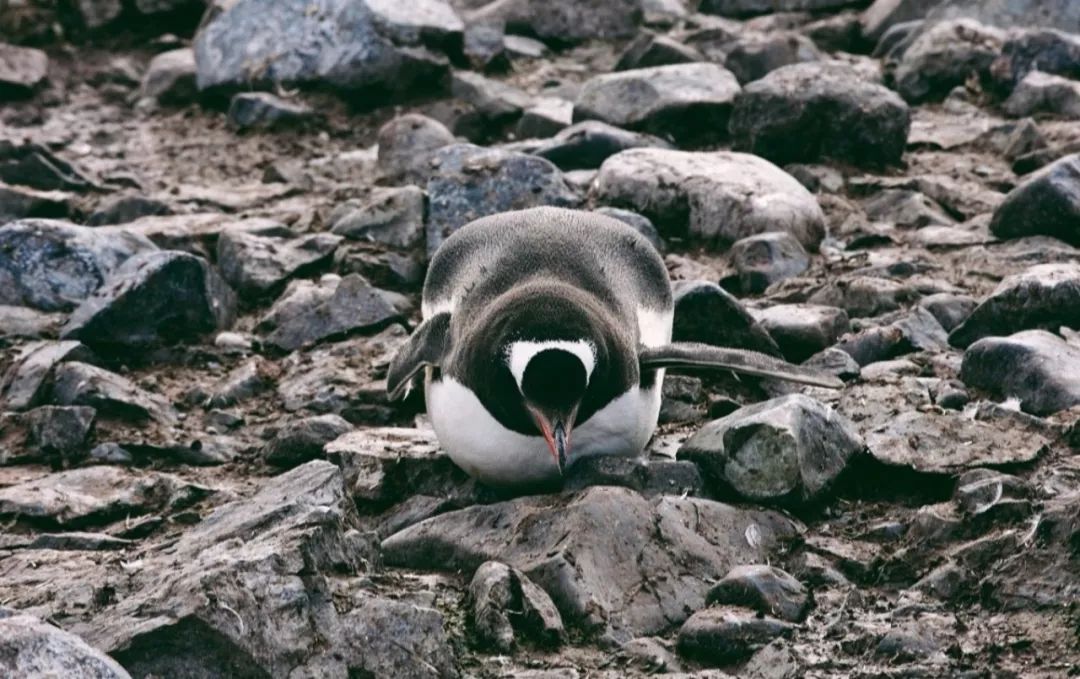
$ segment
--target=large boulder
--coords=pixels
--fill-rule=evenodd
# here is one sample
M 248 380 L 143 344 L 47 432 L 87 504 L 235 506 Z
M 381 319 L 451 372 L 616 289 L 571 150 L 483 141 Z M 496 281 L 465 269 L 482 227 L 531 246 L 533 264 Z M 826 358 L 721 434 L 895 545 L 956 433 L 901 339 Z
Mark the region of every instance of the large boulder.
M 5 612 L 0 608 L 0 674 L 11 677 L 63 677 L 67 679 L 130 679 L 130 675 L 113 659 L 89 645 L 79 637 L 31 616 L 13 611 Z
M 598 119 L 613 125 L 673 139 L 682 144 L 698 145 L 714 143 L 724 139 L 735 96 L 741 91 L 735 76 L 719 65 L 710 63 L 690 63 L 638 69 L 595 76 L 584 83 L 574 108 L 574 120 Z
M 813 62 L 783 67 L 748 85 L 736 99 L 730 127 L 735 148 L 759 155 L 780 164 L 831 159 L 862 166 L 879 166 L 899 163 L 904 150 L 910 126 L 910 113 L 905 101 L 883 86 L 861 78 L 847 65 Z
M 222 2 L 200 29 L 194 41 L 198 89 L 240 89 L 250 87 L 268 88 L 278 84 L 313 84 L 345 89 L 404 90 L 446 72 L 446 58 L 428 50 L 427 46 L 438 48 L 455 35 L 459 42 L 464 24 L 443 0 L 414 0 L 406 12 L 401 4 L 382 0 L 286 0 L 269 4 L 257 0 Z
M 526 497 L 490 505 L 479 505 L 433 517 L 387 538 L 382 544 L 384 560 L 392 565 L 421 569 L 473 571 L 486 561 L 498 560 L 520 570 L 550 595 L 565 620 L 587 629 L 609 632 L 617 641 L 663 631 L 685 619 L 691 611 L 701 608 L 714 578 L 737 564 L 764 562 L 769 552 L 797 531 L 793 521 L 777 513 L 733 507 L 704 499 L 664 496 L 649 500 L 626 488 L 596 486 L 573 494 Z
M 632 209 L 650 218 L 664 236 L 687 237 L 722 247 L 748 236 L 770 231 L 786 231 L 795 237 L 807 250 L 816 251 L 825 233 L 824 215 L 815 198 L 795 179 L 768 161 L 749 154 L 726 152 L 697 153 L 657 149 L 632 149 L 611 157 L 602 165 L 591 190 L 599 202 Z
M 972 344 L 965 352 L 961 369 L 961 379 L 969 386 L 985 390 L 1003 398 L 1016 398 L 1024 411 L 1037 415 L 1048 415 L 1080 404 L 1080 349 L 1051 333 L 1041 330 L 1028 330 L 1005 337 L 986 337 Z
M 157 247 L 145 237 L 112 227 L 88 228 L 60 221 L 30 219 L 10 223 L 0 228 L 0 304 L 22 305 L 48 311 L 69 311 L 97 290 L 122 263 L 136 254 L 155 251 Z
M 995 212 L 990 224 L 991 233 L 1000 238 L 1017 238 L 1036 235 L 1044 235 L 1054 237 L 1080 247 L 1080 154 L 1073 154 L 1065 157 L 1031 175 L 1008 194 Z
M 984 81 L 989 80 L 990 68 L 1002 49 L 1004 35 L 1001 31 L 967 19 L 938 22 L 919 35 L 904 52 L 895 72 L 895 88 L 908 102 L 915 103 L 943 99 L 954 87 L 962 85 L 973 76 Z
M 236 296 L 212 266 L 204 260 L 191 254 L 174 251 L 158 251 L 136 255 L 117 268 L 106 283 L 76 309 L 62 332 L 64 338 L 81 340 L 93 347 L 113 350 L 173 343 L 195 339 L 212 332 L 230 327 L 236 317 Z

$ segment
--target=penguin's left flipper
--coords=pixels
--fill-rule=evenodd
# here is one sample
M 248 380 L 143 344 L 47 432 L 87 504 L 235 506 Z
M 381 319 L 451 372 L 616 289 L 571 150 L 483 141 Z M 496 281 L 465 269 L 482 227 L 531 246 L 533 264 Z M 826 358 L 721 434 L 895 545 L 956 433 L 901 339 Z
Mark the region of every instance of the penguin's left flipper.
M 416 328 L 407 341 L 398 351 L 392 360 L 387 373 L 387 389 L 391 402 L 408 394 L 414 377 L 425 367 L 430 366 L 439 367 L 448 348 L 450 317 L 450 313 L 439 313 L 425 320 Z
M 676 342 L 656 347 L 642 347 L 639 352 L 639 360 L 642 370 L 652 370 L 662 368 L 702 368 L 721 369 L 753 376 L 773 378 L 793 382 L 829 388 L 841 388 L 845 384 L 836 377 L 804 368 L 770 356 L 751 351 L 687 342 Z

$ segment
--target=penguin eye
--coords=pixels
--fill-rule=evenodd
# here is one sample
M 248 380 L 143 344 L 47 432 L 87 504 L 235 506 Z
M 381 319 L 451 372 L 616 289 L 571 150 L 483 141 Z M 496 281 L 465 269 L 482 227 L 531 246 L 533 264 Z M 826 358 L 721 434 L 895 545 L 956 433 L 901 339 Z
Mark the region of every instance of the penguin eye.
M 574 405 L 579 402 L 586 389 L 587 383 L 586 371 L 579 357 L 572 353 L 557 349 L 550 349 L 539 352 L 533 356 L 526 367 L 521 380 L 521 391 L 527 400 L 539 406 L 556 408 Z

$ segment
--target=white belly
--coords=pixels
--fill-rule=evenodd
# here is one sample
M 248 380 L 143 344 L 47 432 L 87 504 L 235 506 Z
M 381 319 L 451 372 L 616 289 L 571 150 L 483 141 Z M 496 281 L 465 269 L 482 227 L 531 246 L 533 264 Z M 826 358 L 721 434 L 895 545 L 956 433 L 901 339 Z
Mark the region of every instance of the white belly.
M 471 390 L 445 375 L 439 382 L 426 381 L 426 400 L 429 416 L 441 445 L 454 462 L 469 474 L 487 485 L 502 487 L 541 483 L 559 477 L 559 470 L 543 437 L 524 435 L 505 428 L 490 414 Z M 598 455 L 639 456 L 656 428 L 660 408 L 663 371 L 659 371 L 653 387 L 645 391 L 635 387 L 592 415 L 587 421 L 574 427 L 571 438 L 570 465 L 581 458 Z

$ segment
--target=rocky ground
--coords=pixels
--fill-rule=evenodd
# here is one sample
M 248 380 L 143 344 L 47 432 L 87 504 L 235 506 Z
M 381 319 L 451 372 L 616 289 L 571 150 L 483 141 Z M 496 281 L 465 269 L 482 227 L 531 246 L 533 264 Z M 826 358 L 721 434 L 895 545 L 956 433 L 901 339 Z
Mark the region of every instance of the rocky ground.
M 0 0 L 0 281 L 0 675 L 34 677 L 617 677 L 667 673 L 704 677 L 1075 677 L 1080 646 L 1080 5 L 1068 0 L 506 0 L 294 0 L 225 2 Z M 669 376 L 659 430 L 644 461 L 602 459 L 572 468 L 561 492 L 509 498 L 476 485 L 446 459 L 424 422 L 422 397 L 388 403 L 384 377 L 389 360 L 416 321 L 425 260 L 446 236 L 474 217 L 541 204 L 603 210 L 644 232 L 664 254 L 677 289 L 676 338 L 752 348 L 839 375 L 847 385 L 836 391 L 711 375 Z

